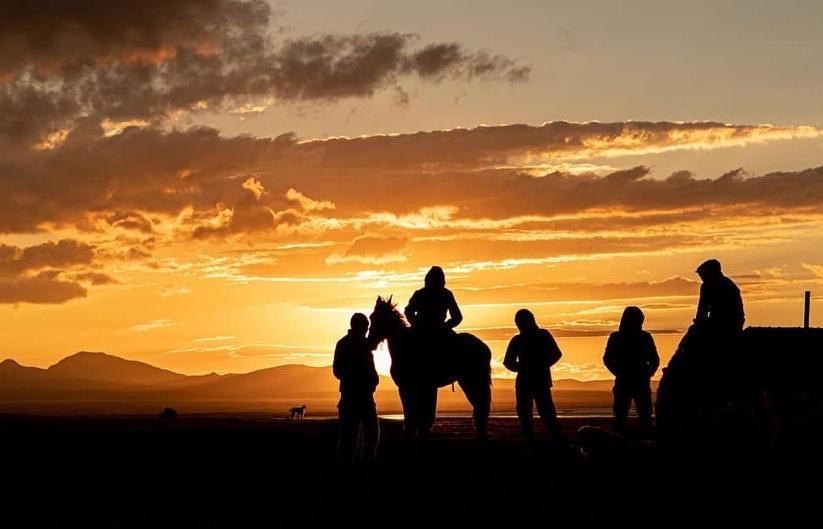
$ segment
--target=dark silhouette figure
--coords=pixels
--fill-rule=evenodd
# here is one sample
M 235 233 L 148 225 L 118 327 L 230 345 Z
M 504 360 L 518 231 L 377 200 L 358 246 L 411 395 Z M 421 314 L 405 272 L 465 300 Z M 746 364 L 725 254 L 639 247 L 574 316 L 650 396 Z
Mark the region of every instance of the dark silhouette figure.
M 372 351 L 374 347 L 368 339 L 369 320 L 363 313 L 356 313 L 351 317 L 349 333 L 338 341 L 335 350 L 333 364 L 333 373 L 340 382 L 339 389 L 341 396 L 338 406 L 339 420 L 339 433 L 338 456 L 342 463 L 351 464 L 360 456 L 367 461 L 375 460 L 379 436 L 379 424 L 376 406 L 373 395 L 379 382 Z M 358 447 L 358 440 L 362 431 L 362 447 Z
M 744 328 L 745 318 L 742 297 L 739 289 L 733 281 L 722 273 L 720 262 L 714 259 L 710 259 L 701 264 L 696 271 L 702 281 L 699 300 L 696 315 L 694 320 L 695 324 L 707 327 L 710 331 L 719 335 L 737 334 Z
M 634 401 L 641 429 L 645 433 L 650 433 L 652 426 L 652 409 L 651 378 L 659 367 L 660 359 L 652 335 L 642 329 L 645 316 L 639 307 L 629 306 L 624 310 L 618 331 L 609 336 L 603 360 L 606 367 L 615 377 L 613 409 L 615 419 L 614 430 L 622 434 L 631 403 Z
M 177 419 L 178 417 L 178 413 L 175 409 L 166 407 L 168 408 L 163 409 L 159 416 L 162 419 Z
M 514 317 L 519 333 L 510 340 L 504 359 L 504 366 L 511 371 L 516 372 L 516 407 L 524 438 L 530 448 L 534 443 L 533 416 L 533 402 L 537 405 L 538 414 L 554 439 L 561 439 L 561 431 L 551 393 L 552 380 L 550 368 L 561 358 L 562 354 L 555 340 L 549 331 L 538 326 L 532 312 L 526 309 L 520 309 Z
M 743 303 L 740 291 L 733 281 L 724 275 L 717 260 L 711 259 L 701 264 L 696 271 L 703 282 L 694 323 L 687 331 L 661 377 L 657 395 L 657 428 L 661 439 L 670 444 L 682 442 L 685 437 L 694 438 L 710 430 L 716 418 L 733 410 L 737 412 L 753 407 L 750 371 L 752 359 L 746 352 L 743 329 L 745 318 Z
M 303 405 L 290 408 L 290 414 L 289 418 L 292 420 L 296 420 L 300 421 L 304 418 L 307 407 L 304 403 Z
M 437 358 L 421 348 L 421 343 L 391 300 L 378 297 L 372 314 L 369 338 L 374 346 L 386 339 L 392 362 L 391 375 L 398 388 L 404 413 L 404 431 L 407 441 L 425 445 L 435 420 L 438 387 L 458 383 L 472 406 L 477 440 L 485 442 L 487 435 L 487 426 L 491 403 L 491 351 L 479 338 L 467 333 L 455 334 Z
M 418 353 L 428 357 L 428 362 L 444 364 L 454 358 L 447 352 L 455 347 L 452 343 L 456 335 L 453 329 L 461 323 L 463 317 L 452 292 L 445 287 L 446 281 L 444 271 L 439 266 L 433 266 L 426 274 L 424 287 L 414 292 L 404 312 L 407 320 L 411 325 L 413 339 L 418 343 L 415 347 Z
M 463 317 L 452 292 L 446 288 L 446 280 L 444 272 L 440 266 L 433 266 L 427 273 L 424 280 L 424 288 L 415 291 L 404 311 L 407 321 L 416 329 L 432 330 L 453 329 L 462 322 Z

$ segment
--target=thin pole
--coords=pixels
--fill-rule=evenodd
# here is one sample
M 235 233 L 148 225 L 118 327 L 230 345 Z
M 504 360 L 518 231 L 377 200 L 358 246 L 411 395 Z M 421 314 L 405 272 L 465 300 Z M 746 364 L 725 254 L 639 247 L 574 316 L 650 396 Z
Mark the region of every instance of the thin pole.
M 805 291 L 804 314 L 804 328 L 808 329 L 810 326 L 810 315 L 811 291 Z

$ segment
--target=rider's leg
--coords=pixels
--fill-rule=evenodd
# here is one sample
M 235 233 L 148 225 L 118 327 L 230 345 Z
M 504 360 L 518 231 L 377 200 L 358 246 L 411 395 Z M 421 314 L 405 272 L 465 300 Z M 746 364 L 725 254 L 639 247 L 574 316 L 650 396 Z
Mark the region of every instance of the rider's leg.
M 404 417 L 403 430 L 404 440 L 408 443 L 413 442 L 416 437 L 418 419 L 416 409 L 416 399 L 413 388 L 407 384 L 398 388 Z

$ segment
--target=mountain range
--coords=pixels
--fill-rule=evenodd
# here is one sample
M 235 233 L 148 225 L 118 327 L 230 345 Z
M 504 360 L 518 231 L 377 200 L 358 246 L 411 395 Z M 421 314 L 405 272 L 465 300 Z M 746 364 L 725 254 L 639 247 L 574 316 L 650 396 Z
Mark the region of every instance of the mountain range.
M 199 412 L 258 411 L 281 409 L 290 404 L 308 403 L 313 409 L 333 410 L 337 399 L 337 383 L 329 367 L 313 367 L 302 365 L 286 365 L 263 369 L 243 374 L 214 374 L 190 376 L 101 352 L 80 352 L 63 359 L 46 369 L 21 365 L 10 358 L 0 362 L 0 412 L 84 412 L 95 411 L 116 413 L 153 411 L 159 406 L 172 406 Z M 583 382 L 567 379 L 555 381 L 554 391 L 560 395 L 571 391 L 578 397 L 600 395 L 596 400 L 603 405 L 603 393 L 610 391 L 612 382 L 605 380 Z M 390 379 L 382 376 L 377 395 L 378 404 L 385 410 L 400 410 L 396 387 Z M 513 398 L 513 381 L 509 379 L 494 379 L 494 398 L 497 403 L 510 404 Z M 454 393 L 444 387 L 440 400 L 441 408 L 466 409 L 467 405 L 459 389 Z

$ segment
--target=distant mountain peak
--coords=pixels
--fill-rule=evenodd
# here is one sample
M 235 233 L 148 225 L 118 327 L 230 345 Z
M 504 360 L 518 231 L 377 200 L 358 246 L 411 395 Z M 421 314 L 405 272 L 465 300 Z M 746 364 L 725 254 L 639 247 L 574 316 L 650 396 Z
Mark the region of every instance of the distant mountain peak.
M 64 358 L 48 368 L 49 373 L 75 378 L 131 384 L 155 384 L 169 382 L 186 378 L 185 376 L 174 372 L 156 367 L 144 362 L 126 359 L 103 352 L 82 351 Z

